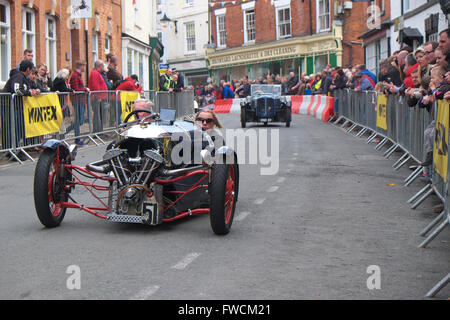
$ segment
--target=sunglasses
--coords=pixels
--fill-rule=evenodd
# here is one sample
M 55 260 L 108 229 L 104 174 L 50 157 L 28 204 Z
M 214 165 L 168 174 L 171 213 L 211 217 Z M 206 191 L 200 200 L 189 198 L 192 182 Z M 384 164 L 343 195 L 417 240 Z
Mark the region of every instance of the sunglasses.
M 213 122 L 214 120 L 211 118 L 197 118 L 197 121 L 202 122 L 202 123 L 205 122 L 208 124 Z

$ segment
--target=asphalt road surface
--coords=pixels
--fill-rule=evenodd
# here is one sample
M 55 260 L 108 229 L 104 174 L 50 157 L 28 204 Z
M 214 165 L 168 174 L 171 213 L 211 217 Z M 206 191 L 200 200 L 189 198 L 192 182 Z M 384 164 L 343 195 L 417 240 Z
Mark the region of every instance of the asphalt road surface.
M 212 233 L 208 216 L 197 216 L 154 227 L 139 225 L 110 223 L 78 210 L 69 209 L 61 227 L 46 230 L 37 219 L 33 198 L 33 179 L 35 164 L 29 162 L 21 166 L 14 164 L 0 168 L 0 202 L 1 206 L 0 241 L 0 299 L 226 299 L 423 299 L 426 293 L 450 271 L 450 233 L 448 227 L 425 250 L 417 247 L 423 239 L 418 233 L 437 215 L 431 211 L 438 199 L 433 195 L 415 211 L 405 202 L 425 184 L 417 180 L 408 187 L 403 187 L 403 179 L 412 172 L 405 166 L 397 172 L 391 169 L 398 152 L 389 161 L 364 140 L 345 133 L 342 129 L 307 116 L 294 115 L 291 128 L 273 124 L 267 128 L 250 125 L 246 130 L 276 130 L 279 135 L 279 169 L 275 175 L 261 175 L 262 163 L 242 165 L 239 199 L 231 232 L 223 237 Z M 82 165 L 101 158 L 104 147 L 83 147 L 75 163 Z M 240 128 L 239 114 L 219 115 L 225 128 Z M 434 299 L 447 299 L 450 295 L 450 286 L 446 287 Z M 82 202 L 89 197 L 78 188 L 76 195 Z M 79 275 L 78 281 L 73 282 L 73 275 Z

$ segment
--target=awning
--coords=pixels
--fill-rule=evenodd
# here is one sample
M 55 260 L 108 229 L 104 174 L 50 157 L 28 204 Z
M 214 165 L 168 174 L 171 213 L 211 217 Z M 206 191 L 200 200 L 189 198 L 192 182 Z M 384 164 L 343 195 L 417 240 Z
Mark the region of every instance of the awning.
M 407 42 L 406 39 L 413 40 L 417 40 L 422 43 L 423 41 L 423 37 L 419 30 L 416 28 L 412 28 L 408 27 L 403 29 L 402 29 L 399 34 L 399 38 L 400 42 Z

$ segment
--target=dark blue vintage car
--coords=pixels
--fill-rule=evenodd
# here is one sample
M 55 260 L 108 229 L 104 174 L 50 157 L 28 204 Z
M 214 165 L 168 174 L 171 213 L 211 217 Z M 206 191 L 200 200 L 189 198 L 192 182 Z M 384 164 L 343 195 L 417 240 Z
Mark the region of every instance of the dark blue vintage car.
M 247 122 L 257 122 L 266 125 L 270 122 L 285 122 L 286 127 L 290 127 L 291 119 L 291 106 L 290 101 L 287 101 L 286 97 L 281 96 L 281 85 L 252 84 L 251 87 L 251 95 L 241 100 L 241 124 L 242 128 L 246 127 Z

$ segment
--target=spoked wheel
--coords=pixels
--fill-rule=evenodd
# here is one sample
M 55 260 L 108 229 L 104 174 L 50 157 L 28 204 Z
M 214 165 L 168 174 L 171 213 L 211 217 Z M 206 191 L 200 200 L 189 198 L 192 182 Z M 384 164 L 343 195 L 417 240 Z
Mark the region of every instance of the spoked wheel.
M 34 183 L 34 193 L 35 207 L 38 218 L 45 227 L 52 228 L 59 226 L 63 220 L 67 207 L 62 207 L 61 203 L 68 201 L 68 193 L 66 189 L 66 184 L 68 173 L 60 171 L 65 169 L 63 168 L 66 161 L 62 152 L 58 153 L 57 150 L 47 149 L 42 152 L 36 165 Z
M 210 201 L 210 221 L 213 232 L 219 235 L 226 235 L 230 230 L 232 223 L 238 195 L 239 173 L 237 164 L 216 164 L 213 170 L 212 177 L 212 181 L 209 187 Z

